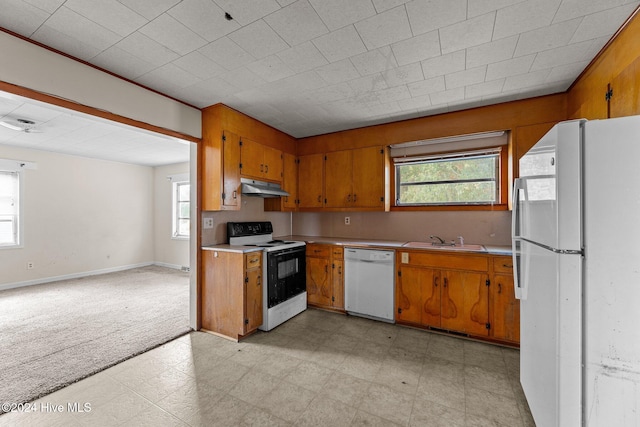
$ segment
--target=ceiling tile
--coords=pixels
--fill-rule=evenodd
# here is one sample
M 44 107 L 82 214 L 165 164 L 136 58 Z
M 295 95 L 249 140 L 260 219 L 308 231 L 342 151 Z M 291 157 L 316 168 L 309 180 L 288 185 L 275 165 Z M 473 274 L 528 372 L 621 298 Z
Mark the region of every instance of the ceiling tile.
M 625 18 L 629 16 L 634 8 L 637 7 L 640 2 L 627 0 L 563 0 L 554 17 L 554 22 L 559 22 L 569 20 L 578 17 L 589 15 L 625 5 L 630 8 Z
M 349 59 L 346 59 L 325 65 L 316 69 L 316 73 L 322 77 L 328 84 L 335 84 L 355 79 L 361 77 Z
M 410 23 L 413 35 L 417 35 L 432 31 L 449 25 L 466 20 L 467 6 L 467 0 L 414 0 L 406 4 L 406 8 Z
M 374 91 L 389 88 L 385 80 L 381 74 L 377 74 L 372 76 L 362 77 L 348 82 L 348 85 L 353 89 L 356 94 L 368 93 Z
M 271 84 L 269 87 L 270 92 L 275 93 L 282 92 L 288 95 L 309 91 L 315 90 L 321 87 L 327 86 L 326 82 L 316 73 L 313 71 L 309 71 L 285 78 Z
M 221 102 L 223 98 L 228 97 L 239 90 L 238 88 L 219 78 L 212 78 L 181 89 L 184 94 L 188 94 L 189 98 L 195 106 L 202 108 Z
M 402 85 L 394 87 L 377 91 L 376 90 L 376 94 L 380 102 L 383 103 L 393 102 L 411 98 L 411 95 L 406 85 Z
M 286 66 L 280 58 L 274 55 L 272 55 L 249 64 L 246 67 L 255 74 L 268 82 L 272 82 L 295 74 L 293 70 Z
M 20 0 L 10 0 L 2 3 L 2 12 L 0 15 L 0 26 L 4 28 L 22 35 L 29 37 L 51 16 L 40 8 Z
M 201 78 L 197 77 L 183 69 L 172 63 L 168 63 L 142 76 L 136 81 L 153 82 L 159 79 L 181 88 L 195 84 L 202 80 Z
M 148 23 L 148 20 L 134 11 L 115 0 L 101 0 L 97 2 L 93 0 L 66 0 L 64 6 L 78 13 L 96 23 L 123 37 L 128 35 Z
M 228 70 L 232 70 L 245 65 L 254 61 L 256 59 L 226 36 L 199 49 L 199 52 Z
M 470 99 L 481 97 L 489 95 L 493 95 L 501 93 L 502 89 L 504 85 L 505 79 L 496 80 L 469 85 L 465 87 L 465 98 Z
M 440 41 L 443 54 L 449 53 L 470 47 L 479 45 L 491 41 L 494 27 L 495 13 L 491 13 L 474 18 L 440 29 Z
M 147 0 L 118 0 L 118 1 L 149 20 L 153 20 L 160 15 L 175 5 L 181 2 L 183 0 L 155 0 L 151 1 Z
M 360 74 L 361 76 L 365 76 L 385 71 L 397 67 L 396 61 L 390 47 L 386 46 L 374 50 L 368 51 L 358 55 L 352 56 L 350 59 L 353 64 Z
M 465 70 L 449 74 L 445 76 L 446 89 L 452 89 L 469 85 L 477 84 L 483 82 L 485 78 L 487 66 L 481 66 L 479 67 Z
M 25 2 L 37 7 L 42 10 L 47 12 L 51 14 L 57 10 L 66 0 L 25 0 Z M 3 3 L 3 7 L 5 6 Z
M 578 18 L 527 32 L 520 35 L 515 52 L 515 56 L 522 56 L 555 48 L 567 45 L 573 36 L 583 18 Z
M 399 105 L 402 110 L 413 110 L 417 109 L 420 110 L 424 110 L 431 106 L 431 101 L 429 95 L 425 95 L 421 96 L 416 96 L 409 99 L 401 100 L 397 101 Z
M 335 62 L 361 53 L 367 50 L 358 34 L 353 26 L 347 26 L 313 40 L 314 44 L 329 62 Z
M 376 12 L 370 0 L 310 0 L 312 5 L 328 28 L 331 30 L 335 30 L 373 16 Z
M 109 47 L 119 41 L 121 37 L 109 30 L 73 11 L 63 6 L 54 13 L 46 22 L 43 26 L 49 27 L 57 32 L 76 39 L 81 40 L 83 44 L 93 47 L 101 51 Z
M 514 36 L 502 39 L 487 43 L 477 46 L 468 48 L 466 55 L 466 66 L 469 68 L 473 68 L 478 66 L 506 60 L 512 58 L 518 41 L 518 36 Z
M 545 69 L 515 76 L 507 77 L 504 84 L 503 89 L 504 92 L 508 92 L 512 90 L 520 90 L 524 88 L 536 86 L 544 84 L 545 81 L 551 70 L 549 69 Z
M 548 82 L 555 82 L 571 80 L 571 81 L 575 80 L 580 73 L 586 68 L 590 61 L 585 61 L 581 62 L 577 62 L 565 65 L 552 68 L 552 69 L 546 80 Z
M 209 79 L 221 73 L 226 69 L 198 51 L 194 51 L 173 61 L 173 64 L 202 79 Z
M 420 63 L 415 63 L 392 69 L 382 73 L 383 76 L 388 86 L 391 87 L 420 81 L 424 79 Z
M 144 34 L 166 47 L 179 54 L 184 55 L 193 51 L 207 44 L 206 40 L 199 36 L 174 18 L 167 14 L 163 14 L 140 29 L 140 33 Z
M 436 76 L 443 75 L 454 72 L 460 71 L 465 69 L 465 61 L 466 55 L 464 50 L 425 60 L 421 62 L 424 78 L 427 79 Z
M 116 46 L 117 47 L 132 55 L 144 60 L 153 65 L 160 66 L 177 59 L 179 55 L 170 49 L 160 44 L 143 34 L 138 32 L 136 32 L 121 40 Z
M 412 38 L 395 43 L 391 46 L 394 55 L 399 65 L 404 65 L 420 61 L 440 55 L 441 53 L 439 33 L 438 31 L 432 31 Z
M 494 80 L 516 75 L 523 74 L 529 72 L 536 55 L 532 54 L 524 57 L 515 58 L 497 63 L 489 64 L 487 68 L 486 81 Z
M 93 58 L 92 63 L 98 66 L 120 75 L 125 76 L 129 78 L 134 79 L 152 70 L 158 66 L 150 63 L 145 60 L 122 49 L 116 45 L 109 48 Z
M 403 40 L 410 38 L 412 35 L 407 15 L 404 6 L 400 6 L 356 23 L 355 27 L 366 46 L 369 50 L 384 46 Z
M 491 12 L 522 2 L 524 0 L 483 0 L 479 1 L 470 1 L 468 5 L 468 18 L 479 16 Z
M 429 95 L 433 106 L 438 105 L 460 101 L 465 99 L 465 92 L 464 87 L 448 90 L 441 92 L 437 92 Z
M 373 3 L 375 8 L 378 13 L 380 13 L 411 1 L 412 0 L 373 0 Z
M 441 92 L 446 89 L 444 76 L 437 76 L 417 82 L 412 83 L 407 85 L 409 90 L 412 97 L 422 97 L 422 96 L 437 92 Z
M 500 9 L 497 12 L 493 37 L 494 40 L 514 35 L 546 26 L 551 23 L 559 4 L 560 0 L 542 0 L 538 1 L 524 1 L 508 7 Z
M 277 0 L 279 5 L 282 7 L 288 6 L 289 5 L 293 3 L 298 0 Z
M 593 52 L 593 42 L 589 40 L 587 41 L 549 50 L 544 52 L 538 53 L 531 67 L 531 71 L 545 69 L 576 62 L 580 62 L 591 59 L 595 54 L 597 52 Z
M 169 10 L 168 14 L 193 31 L 207 41 L 214 41 L 240 28 L 240 24 L 234 20 L 227 20 L 225 17 L 225 12 L 210 0 L 184 0 L 177 5 Z
M 600 37 L 613 35 L 620 27 L 619 23 L 624 21 L 633 11 L 637 5 L 633 4 L 611 9 L 601 12 L 592 14 L 584 17 L 570 43 L 575 43 Z
M 346 83 L 339 83 L 339 84 L 328 86 L 317 91 L 313 92 L 309 94 L 310 102 L 319 104 L 336 101 L 348 98 L 354 95 L 353 89 Z
M 280 5 L 274 0 L 212 0 L 221 8 L 232 16 L 234 20 L 238 21 L 243 26 L 251 23 L 280 9 Z
M 284 41 L 262 20 L 258 20 L 253 23 L 246 26 L 228 36 L 232 40 L 251 55 L 258 59 L 262 58 L 286 49 L 290 46 Z
M 310 70 L 329 63 L 312 42 L 306 42 L 301 44 L 280 52 L 276 54 L 289 68 L 298 73 Z
M 290 45 L 294 46 L 310 40 L 324 34 L 328 33 L 328 30 L 314 9 L 307 0 L 300 0 L 264 18 L 271 28 Z
M 254 73 L 249 69 L 244 67 L 240 67 L 240 68 L 230 71 L 225 72 L 218 77 L 222 78 L 225 81 L 234 86 L 243 89 L 249 89 L 254 88 L 261 85 L 265 83 L 265 80 L 260 76 Z

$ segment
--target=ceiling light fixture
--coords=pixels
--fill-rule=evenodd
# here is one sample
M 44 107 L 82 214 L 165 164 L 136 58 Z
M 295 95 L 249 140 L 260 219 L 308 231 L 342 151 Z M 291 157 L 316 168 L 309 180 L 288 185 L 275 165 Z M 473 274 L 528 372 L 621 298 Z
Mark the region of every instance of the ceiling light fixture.
M 12 124 L 4 121 L 0 121 L 0 125 L 9 129 L 17 131 L 21 131 L 25 130 L 23 128 Z

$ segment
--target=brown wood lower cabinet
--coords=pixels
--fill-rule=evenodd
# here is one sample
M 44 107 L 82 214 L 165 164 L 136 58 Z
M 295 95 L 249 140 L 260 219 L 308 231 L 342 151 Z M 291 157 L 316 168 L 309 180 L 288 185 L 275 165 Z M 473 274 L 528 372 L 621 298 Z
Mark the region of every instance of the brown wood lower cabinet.
M 326 308 L 340 311 L 344 310 L 343 247 L 339 246 L 324 244 L 307 244 L 306 252 L 307 301 L 309 305 L 322 308 Z
M 513 332 L 519 329 L 519 315 L 515 315 L 517 303 L 513 295 L 513 280 L 510 287 L 508 282 L 509 274 L 494 274 L 495 263 L 492 256 L 471 254 L 437 254 L 427 251 L 397 251 L 396 303 L 397 307 L 396 319 L 398 323 L 439 329 L 467 334 L 471 336 L 492 338 L 503 341 L 518 342 L 520 337 Z M 508 257 L 500 257 L 500 263 L 507 265 Z
M 262 252 L 243 253 L 208 250 L 202 250 L 202 328 L 228 337 L 237 340 L 256 330 L 262 323 L 262 299 L 263 295 L 262 284 Z

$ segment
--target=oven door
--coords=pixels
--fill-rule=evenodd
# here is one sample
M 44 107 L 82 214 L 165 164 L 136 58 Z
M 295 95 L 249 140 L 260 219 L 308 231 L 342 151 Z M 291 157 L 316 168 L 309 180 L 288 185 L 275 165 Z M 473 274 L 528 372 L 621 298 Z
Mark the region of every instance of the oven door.
M 270 308 L 306 291 L 306 263 L 305 246 L 301 246 L 293 248 L 267 252 L 267 308 Z

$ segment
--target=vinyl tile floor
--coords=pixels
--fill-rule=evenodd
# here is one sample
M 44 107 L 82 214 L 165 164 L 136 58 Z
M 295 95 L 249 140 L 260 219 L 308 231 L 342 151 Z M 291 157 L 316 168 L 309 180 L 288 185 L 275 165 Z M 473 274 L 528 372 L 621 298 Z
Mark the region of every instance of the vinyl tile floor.
M 0 416 L 0 426 L 331 426 L 535 426 L 519 383 L 519 354 L 517 350 L 325 311 L 309 309 L 270 332 L 259 332 L 238 343 L 203 332 L 193 332 L 39 399 L 17 411 Z

